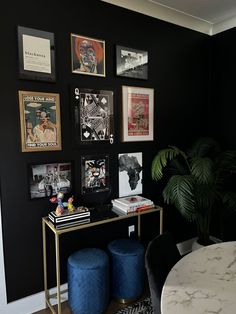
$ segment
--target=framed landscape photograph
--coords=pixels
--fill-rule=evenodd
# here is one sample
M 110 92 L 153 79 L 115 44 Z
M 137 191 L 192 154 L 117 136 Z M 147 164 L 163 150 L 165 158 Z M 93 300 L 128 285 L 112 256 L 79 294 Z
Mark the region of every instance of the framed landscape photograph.
M 105 77 L 105 41 L 103 40 L 87 37 L 75 34 L 71 34 L 71 53 L 72 73 L 92 75 Z
M 44 31 L 26 27 L 18 26 L 17 30 L 18 32 L 18 51 L 19 73 L 19 77 L 25 79 L 37 80 L 48 81 L 55 81 L 56 77 L 55 68 L 55 52 L 54 37 L 54 33 Z
M 119 197 L 127 196 L 132 195 L 142 194 L 143 188 L 142 184 L 143 174 L 142 156 L 142 152 L 137 152 L 133 153 L 126 153 L 120 154 L 118 155 L 119 171 Z
M 21 125 L 21 140 L 22 152 L 51 151 L 57 150 L 61 150 L 61 134 L 60 111 L 60 101 L 59 94 L 55 93 L 47 93 L 28 91 L 19 91 L 20 127 Z
M 122 86 L 122 141 L 125 142 L 148 141 L 152 141 L 154 138 L 153 130 L 154 122 L 154 89 L 141 87 Z
M 134 78 L 139 79 L 148 79 L 148 53 L 149 52 L 131 48 L 129 48 L 117 45 L 116 48 L 116 74 L 119 76 Z
M 29 165 L 29 186 L 30 198 L 33 199 L 37 198 L 50 197 L 56 195 L 59 191 L 65 194 L 71 193 L 72 189 L 72 162 L 61 162 L 59 163 L 51 163 L 33 164 Z
M 89 155 L 85 156 L 81 156 L 81 177 L 82 183 L 81 181 L 82 194 L 90 193 L 95 192 L 105 192 L 110 190 L 109 169 L 109 159 L 108 155 Z
M 108 143 L 113 144 L 114 140 L 114 133 L 113 100 L 113 91 L 86 89 L 76 87 L 72 89 L 73 95 L 73 111 L 75 127 L 76 136 L 77 142 L 82 143 Z

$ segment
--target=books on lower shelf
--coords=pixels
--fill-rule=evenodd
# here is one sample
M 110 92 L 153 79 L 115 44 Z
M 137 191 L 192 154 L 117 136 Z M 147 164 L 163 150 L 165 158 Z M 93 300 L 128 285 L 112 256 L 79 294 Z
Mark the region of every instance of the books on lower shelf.
M 86 217 L 86 219 L 90 218 L 90 212 L 88 208 L 84 207 L 81 206 L 74 210 L 72 213 L 67 210 L 64 211 L 62 215 L 58 216 L 56 215 L 55 211 L 50 212 L 48 216 L 49 220 L 55 225 L 68 223 L 71 222 L 76 222 L 84 220 Z
M 113 208 L 114 208 L 122 212 L 127 213 L 140 211 L 152 208 L 154 205 L 153 201 L 150 200 L 141 196 L 128 196 L 130 197 L 125 197 L 119 198 L 112 200 L 112 202 Z

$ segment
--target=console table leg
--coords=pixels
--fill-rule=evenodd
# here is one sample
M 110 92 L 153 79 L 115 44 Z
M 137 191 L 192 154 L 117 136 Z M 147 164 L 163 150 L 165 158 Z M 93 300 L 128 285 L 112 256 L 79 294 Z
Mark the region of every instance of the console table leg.
M 48 303 L 47 302 L 49 299 L 49 295 L 47 285 L 47 258 L 46 253 L 47 255 L 46 248 L 46 228 L 44 220 L 42 220 L 42 226 L 43 244 L 43 262 L 44 278 L 44 282 L 45 300 L 45 305 L 46 309 L 48 307 Z
M 56 276 L 57 288 L 57 292 L 58 310 L 58 314 L 61 314 L 61 300 L 60 283 L 60 254 L 59 249 L 60 251 L 59 242 L 59 235 L 57 234 L 55 234 L 55 240 L 56 258 Z

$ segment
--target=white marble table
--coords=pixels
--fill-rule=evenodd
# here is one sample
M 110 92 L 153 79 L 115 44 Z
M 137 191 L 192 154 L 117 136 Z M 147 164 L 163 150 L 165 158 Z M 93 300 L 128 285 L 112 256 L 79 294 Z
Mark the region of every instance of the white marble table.
M 161 314 L 236 314 L 236 241 L 232 242 L 225 242 L 212 245 L 198 249 L 183 257 L 172 269 L 168 275 L 163 288 L 161 299 Z

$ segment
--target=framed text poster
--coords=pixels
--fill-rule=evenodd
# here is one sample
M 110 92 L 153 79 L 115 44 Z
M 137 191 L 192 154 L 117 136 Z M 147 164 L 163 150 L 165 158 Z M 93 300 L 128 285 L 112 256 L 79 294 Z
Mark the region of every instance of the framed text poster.
M 18 26 L 18 47 L 19 77 L 25 79 L 37 80 L 48 81 L 55 81 L 56 76 L 55 71 L 55 54 L 54 37 L 54 33 Z

